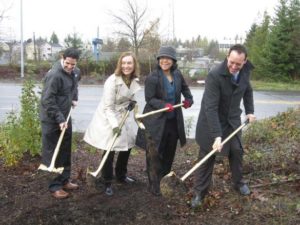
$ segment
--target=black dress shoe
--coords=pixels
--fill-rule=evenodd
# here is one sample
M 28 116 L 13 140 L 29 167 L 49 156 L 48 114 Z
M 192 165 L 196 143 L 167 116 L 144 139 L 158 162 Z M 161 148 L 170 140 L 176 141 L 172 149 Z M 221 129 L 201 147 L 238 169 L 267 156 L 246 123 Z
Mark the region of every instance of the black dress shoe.
M 192 199 L 191 202 L 191 207 L 193 208 L 197 208 L 201 206 L 203 202 L 203 200 L 200 194 L 196 193 Z
M 120 183 L 127 184 L 131 184 L 136 182 L 136 180 L 134 178 L 126 176 L 126 177 L 121 179 L 117 179 L 118 182 Z
M 113 195 L 113 191 L 111 185 L 106 185 L 105 188 L 105 194 L 109 196 L 112 196 Z

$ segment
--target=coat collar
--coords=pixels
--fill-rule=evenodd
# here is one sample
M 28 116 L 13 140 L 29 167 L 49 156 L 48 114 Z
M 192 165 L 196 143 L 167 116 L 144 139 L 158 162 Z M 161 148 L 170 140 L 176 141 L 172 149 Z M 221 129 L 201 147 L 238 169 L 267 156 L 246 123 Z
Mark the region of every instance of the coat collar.
M 230 74 L 227 66 L 227 62 L 228 62 L 226 58 L 221 64 L 219 68 L 219 73 L 224 76 L 231 76 L 231 74 Z M 254 67 L 252 63 L 248 60 L 247 61 L 243 67 L 240 71 L 239 75 L 243 74 L 245 72 L 249 72 L 254 69 Z
M 179 79 L 178 71 L 177 69 L 173 71 L 172 70 L 173 81 L 175 85 L 175 100 L 179 99 L 181 94 L 181 92 L 176 91 L 181 89 L 180 88 L 181 82 L 180 84 Z M 159 77 L 159 81 L 162 88 L 163 96 L 164 99 L 166 99 L 166 90 L 162 87 L 164 86 L 163 81 L 164 75 L 161 69 L 158 69 L 157 72 L 157 76 Z
M 239 87 L 242 82 L 243 84 L 243 80 L 246 79 L 247 74 L 249 74 L 254 68 L 253 64 L 252 64 L 248 59 L 246 63 L 240 71 L 239 74 L 239 82 L 237 83 L 231 80 L 232 76 L 229 72 L 227 65 L 227 59 L 225 59 L 219 66 L 216 72 L 222 76 L 235 87 Z
M 124 81 L 123 80 L 121 76 L 116 76 L 115 74 L 116 84 L 117 85 L 121 86 L 121 89 L 130 89 L 128 90 L 133 94 L 134 94 L 140 90 L 141 88 L 137 81 L 135 80 L 137 79 L 133 79 L 131 83 L 130 88 L 128 88 Z

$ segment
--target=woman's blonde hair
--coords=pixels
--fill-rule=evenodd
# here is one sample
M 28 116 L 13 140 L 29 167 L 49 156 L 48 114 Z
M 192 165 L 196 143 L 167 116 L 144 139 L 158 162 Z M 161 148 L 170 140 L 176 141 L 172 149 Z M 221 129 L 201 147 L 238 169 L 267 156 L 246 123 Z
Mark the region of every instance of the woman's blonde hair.
M 122 59 L 127 56 L 131 56 L 133 59 L 134 64 L 134 68 L 131 78 L 132 79 L 139 77 L 140 71 L 138 62 L 136 56 L 135 57 L 134 53 L 130 52 L 125 52 L 121 54 L 118 60 L 116 68 L 114 73 L 115 73 L 116 76 L 121 76 L 122 74 Z

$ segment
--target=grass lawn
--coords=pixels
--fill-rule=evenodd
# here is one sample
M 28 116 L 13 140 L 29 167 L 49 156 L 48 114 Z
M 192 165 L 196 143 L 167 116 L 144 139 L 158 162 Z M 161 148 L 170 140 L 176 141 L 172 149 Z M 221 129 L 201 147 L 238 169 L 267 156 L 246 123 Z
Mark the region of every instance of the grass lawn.
M 251 81 L 252 85 L 254 90 L 261 91 L 300 91 L 300 81 L 296 81 L 288 83 L 278 82 L 274 82 L 256 81 Z

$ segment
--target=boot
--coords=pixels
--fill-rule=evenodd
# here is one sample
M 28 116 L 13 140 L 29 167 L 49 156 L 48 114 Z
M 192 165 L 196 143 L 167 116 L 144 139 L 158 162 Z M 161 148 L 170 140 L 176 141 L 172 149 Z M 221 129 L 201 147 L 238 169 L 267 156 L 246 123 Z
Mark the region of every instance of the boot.
M 195 193 L 191 201 L 191 207 L 195 209 L 196 208 L 200 207 L 203 203 L 203 198 L 202 198 L 200 193 Z

